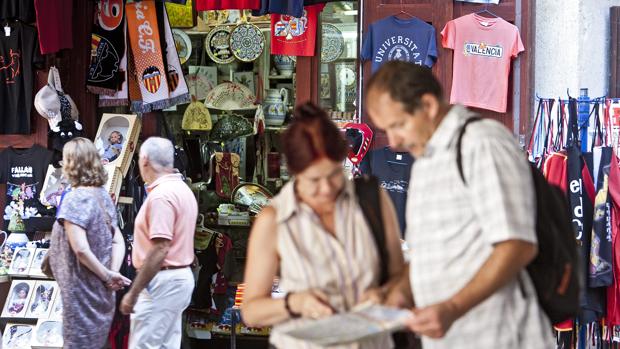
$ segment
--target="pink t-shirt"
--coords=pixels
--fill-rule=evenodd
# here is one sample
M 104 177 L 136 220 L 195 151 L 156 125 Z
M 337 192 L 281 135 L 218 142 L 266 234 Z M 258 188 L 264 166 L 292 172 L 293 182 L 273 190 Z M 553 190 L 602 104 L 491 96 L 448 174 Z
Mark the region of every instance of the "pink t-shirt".
M 194 258 L 194 239 L 195 227 L 198 211 L 197 202 L 191 190 L 183 181 L 180 174 L 170 174 L 159 178 L 147 188 L 148 194 L 135 220 L 133 258 L 134 265 L 137 269 L 141 268 L 146 257 L 153 245 L 150 239 L 161 238 L 171 240 L 170 248 L 162 266 L 183 266 L 190 265 Z
M 441 33 L 443 47 L 454 49 L 453 79 L 450 100 L 452 104 L 459 103 L 469 106 L 487 109 L 502 113 L 506 112 L 507 103 L 508 81 L 512 58 L 516 57 L 524 48 L 517 27 L 501 18 L 486 18 L 473 13 L 453 20 L 447 23 Z

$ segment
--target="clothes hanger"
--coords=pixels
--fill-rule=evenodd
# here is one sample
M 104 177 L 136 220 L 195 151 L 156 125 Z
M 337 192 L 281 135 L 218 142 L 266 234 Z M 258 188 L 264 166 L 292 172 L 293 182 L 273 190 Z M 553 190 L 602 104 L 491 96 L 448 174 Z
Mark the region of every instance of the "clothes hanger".
M 412 18 L 416 17 L 406 11 L 405 12 L 404 7 L 403 0 L 400 0 L 400 12 L 395 15 L 395 17 L 397 17 L 403 14 L 409 16 L 411 18 Z
M 499 18 L 499 16 L 489 10 L 489 5 L 491 0 L 487 0 L 482 10 L 475 12 L 475 14 L 486 14 L 491 16 L 495 18 Z

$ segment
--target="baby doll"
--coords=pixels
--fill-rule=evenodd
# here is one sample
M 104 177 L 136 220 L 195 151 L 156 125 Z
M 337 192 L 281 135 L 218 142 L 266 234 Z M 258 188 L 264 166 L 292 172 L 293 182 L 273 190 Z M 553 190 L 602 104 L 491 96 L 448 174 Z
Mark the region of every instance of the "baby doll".
M 123 136 L 119 131 L 112 131 L 109 136 L 108 139 L 109 144 L 106 148 L 102 157 L 104 164 L 114 161 L 120 154 L 122 150 Z

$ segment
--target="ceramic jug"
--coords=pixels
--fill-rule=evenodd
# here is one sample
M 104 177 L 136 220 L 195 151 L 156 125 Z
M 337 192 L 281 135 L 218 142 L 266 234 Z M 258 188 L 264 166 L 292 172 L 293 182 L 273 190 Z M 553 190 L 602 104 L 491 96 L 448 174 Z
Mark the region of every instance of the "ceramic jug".
M 295 68 L 293 59 L 291 57 L 284 55 L 274 55 L 273 58 L 275 67 L 282 76 L 288 76 L 286 77 L 292 76 L 293 73 Z
M 263 107 L 265 118 L 265 122 L 267 126 L 281 126 L 284 122 L 286 114 L 288 107 L 288 90 L 284 88 L 278 89 L 270 89 L 266 90 L 265 99 L 263 103 Z
M 22 247 L 26 247 L 29 241 L 29 240 L 26 234 L 22 232 L 12 232 L 8 234 L 1 247 L 0 248 L 5 246 L 10 247 L 13 252 L 17 248 Z M 6 235 L 5 231 L 0 231 L 0 235 Z

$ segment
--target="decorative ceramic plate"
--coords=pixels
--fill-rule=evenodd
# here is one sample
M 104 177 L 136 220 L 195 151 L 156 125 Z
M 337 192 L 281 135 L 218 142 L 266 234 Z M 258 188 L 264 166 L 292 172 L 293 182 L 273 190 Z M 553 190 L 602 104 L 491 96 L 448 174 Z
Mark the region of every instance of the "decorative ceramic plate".
M 326 24 L 322 24 L 322 39 L 321 58 L 321 62 L 325 63 L 329 63 L 334 61 L 340 57 L 343 52 L 345 47 L 345 43 L 344 38 L 341 31 L 334 25 L 325 23 Z
M 222 64 L 227 64 L 233 62 L 235 58 L 230 47 L 230 43 L 231 29 L 226 26 L 219 26 L 212 29 L 208 34 L 205 40 L 205 48 L 209 56 L 215 63 Z
M 269 191 L 269 190 L 262 186 L 254 183 L 242 183 L 235 188 L 231 196 L 231 200 L 233 203 L 249 207 L 249 211 L 255 214 L 259 213 L 263 207 L 265 207 L 273 196 Z
M 264 49 L 265 43 L 265 37 L 259 28 L 255 25 L 245 23 L 247 24 L 241 24 L 233 29 L 230 35 L 230 47 L 234 56 L 241 61 L 246 62 L 251 62 L 260 57 Z
M 249 88 L 241 84 L 230 82 L 221 83 L 208 93 L 205 102 L 206 108 L 222 110 L 253 110 L 258 107 L 255 105 L 256 97 Z
M 172 29 L 173 37 L 178 54 L 179 55 L 180 63 L 183 64 L 187 62 L 191 55 L 192 49 L 191 41 L 188 35 L 183 31 L 179 29 Z

